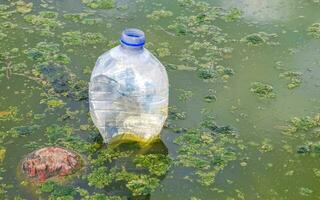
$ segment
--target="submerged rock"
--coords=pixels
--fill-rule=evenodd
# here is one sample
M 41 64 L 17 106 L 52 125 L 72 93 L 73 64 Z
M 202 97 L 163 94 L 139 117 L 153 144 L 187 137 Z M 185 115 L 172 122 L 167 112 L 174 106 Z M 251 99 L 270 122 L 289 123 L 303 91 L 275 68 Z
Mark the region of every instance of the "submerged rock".
M 22 163 L 22 170 L 28 177 L 33 178 L 38 178 L 39 181 L 42 182 L 49 178 L 57 176 L 64 176 L 69 175 L 80 169 L 82 164 L 80 156 L 68 150 L 58 147 L 47 147 L 35 151 L 29 154 L 25 158 Z

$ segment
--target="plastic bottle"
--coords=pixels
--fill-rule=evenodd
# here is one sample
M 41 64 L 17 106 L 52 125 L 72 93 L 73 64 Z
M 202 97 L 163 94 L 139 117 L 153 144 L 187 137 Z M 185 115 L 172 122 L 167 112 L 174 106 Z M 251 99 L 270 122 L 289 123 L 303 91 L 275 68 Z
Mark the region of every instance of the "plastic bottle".
M 120 45 L 102 54 L 98 59 L 91 75 L 89 90 L 90 113 L 94 123 L 102 136 L 105 143 L 108 143 L 131 140 L 137 141 L 141 143 L 149 143 L 160 138 L 160 133 L 168 113 L 168 80 L 167 73 L 163 65 L 148 50 L 144 48 L 145 40 L 144 32 L 137 29 L 125 29 L 122 33 L 120 41 Z

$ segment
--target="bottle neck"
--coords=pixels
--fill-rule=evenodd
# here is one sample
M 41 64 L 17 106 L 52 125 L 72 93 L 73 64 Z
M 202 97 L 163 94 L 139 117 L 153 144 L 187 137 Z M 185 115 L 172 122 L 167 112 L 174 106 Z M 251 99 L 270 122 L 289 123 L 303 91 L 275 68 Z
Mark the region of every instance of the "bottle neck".
M 122 43 L 121 42 L 120 48 L 123 52 L 124 51 L 132 53 L 142 53 L 144 50 L 144 46 L 129 46 Z

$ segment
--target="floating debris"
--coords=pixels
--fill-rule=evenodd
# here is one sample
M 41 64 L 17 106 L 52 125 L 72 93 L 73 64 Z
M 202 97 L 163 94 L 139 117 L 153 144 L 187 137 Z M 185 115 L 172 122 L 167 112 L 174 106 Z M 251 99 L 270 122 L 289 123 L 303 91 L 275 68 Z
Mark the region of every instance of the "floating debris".
M 58 147 L 47 147 L 35 151 L 26 156 L 22 163 L 22 169 L 25 174 L 29 177 L 34 178 L 38 178 L 39 181 L 42 182 L 49 178 L 59 176 L 64 176 L 69 175 L 80 169 L 82 165 L 82 162 L 80 156 L 72 152 L 62 148 Z

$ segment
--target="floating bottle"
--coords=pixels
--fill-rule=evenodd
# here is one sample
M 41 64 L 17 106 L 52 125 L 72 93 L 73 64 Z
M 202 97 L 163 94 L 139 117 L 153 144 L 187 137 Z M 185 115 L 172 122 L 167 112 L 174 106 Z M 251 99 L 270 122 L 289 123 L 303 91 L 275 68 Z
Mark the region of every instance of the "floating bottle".
M 145 34 L 141 30 L 135 29 L 125 29 L 122 33 L 120 40 L 120 45 L 106 52 L 99 57 L 93 70 L 91 75 L 89 87 L 89 95 L 90 113 L 94 123 L 102 136 L 105 143 L 133 140 L 142 143 L 149 143 L 160 138 L 160 133 L 168 114 L 168 77 L 164 66 L 148 50 L 144 48 L 145 40 Z

